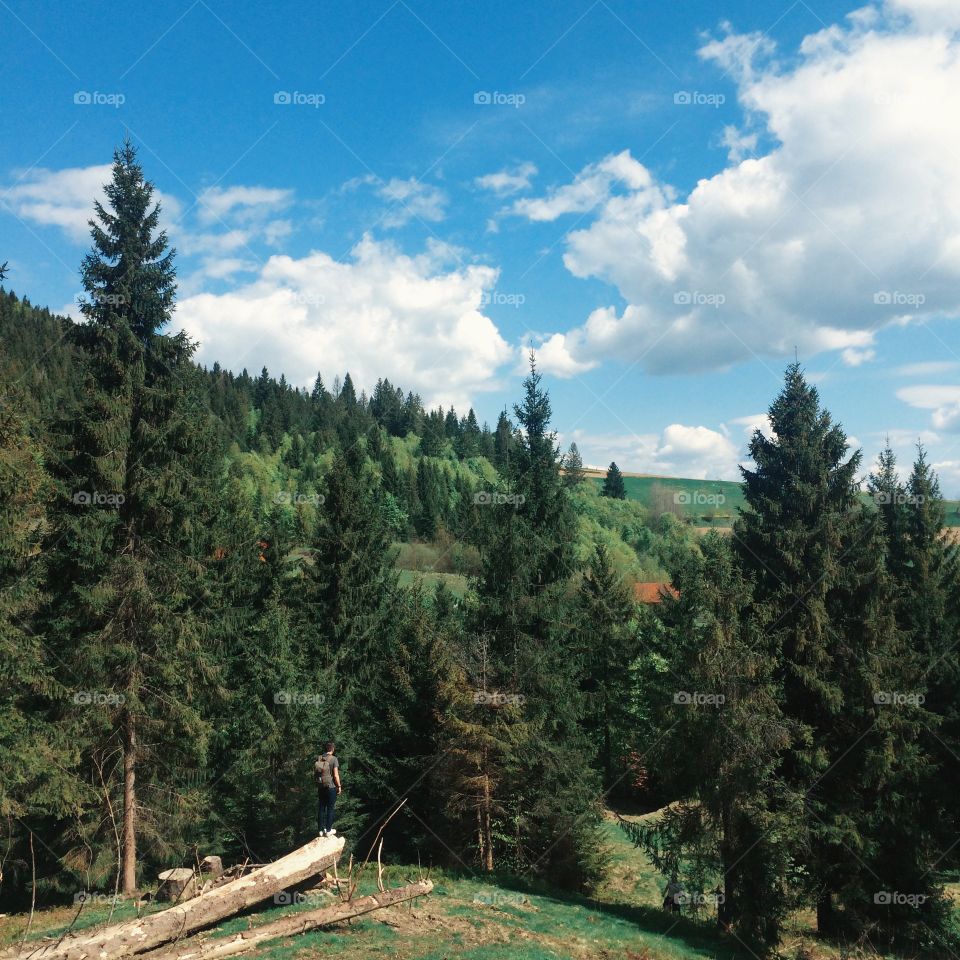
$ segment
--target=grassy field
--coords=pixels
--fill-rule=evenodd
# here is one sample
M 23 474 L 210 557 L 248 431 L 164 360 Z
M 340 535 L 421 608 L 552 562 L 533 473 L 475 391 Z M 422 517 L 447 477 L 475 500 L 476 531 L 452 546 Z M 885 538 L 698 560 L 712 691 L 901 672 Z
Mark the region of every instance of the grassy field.
M 655 513 L 671 511 L 678 512 L 699 527 L 730 527 L 744 501 L 740 484 L 732 481 L 661 477 L 635 474 L 623 474 L 628 499 L 638 501 Z M 947 528 L 960 528 L 960 500 L 946 500 L 945 505 Z M 602 485 L 603 473 L 598 471 L 586 471 L 595 484 Z
M 349 960 L 386 957 L 404 960 L 660 960 L 749 960 L 753 955 L 731 938 L 718 935 L 708 915 L 700 920 L 668 915 L 659 908 L 664 883 L 643 854 L 634 848 L 610 815 L 602 827 L 610 862 L 607 880 L 594 898 L 563 895 L 505 879 L 433 871 L 434 892 L 428 897 L 331 928 L 270 944 L 251 956 L 276 960 L 299 960 L 335 956 Z M 869 958 L 871 954 L 850 954 L 817 942 L 811 932 L 812 917 L 800 916 L 795 919 L 780 956 L 810 960 L 838 960 L 842 957 Z M 290 912 L 317 907 L 316 897 L 308 894 L 308 903 L 290 907 L 271 907 L 225 922 L 208 934 L 213 938 L 232 934 Z M 63 907 L 36 913 L 28 943 L 59 936 L 73 920 L 75 907 Z M 19 943 L 25 928 L 25 916 L 0 917 L 0 948 Z M 396 865 L 386 868 L 385 885 L 398 886 L 419 876 L 415 867 Z M 96 904 L 85 909 L 77 928 L 105 921 L 109 906 Z M 135 915 L 131 903 L 122 903 L 114 913 L 114 920 Z M 361 892 L 372 892 L 372 883 L 361 886 Z

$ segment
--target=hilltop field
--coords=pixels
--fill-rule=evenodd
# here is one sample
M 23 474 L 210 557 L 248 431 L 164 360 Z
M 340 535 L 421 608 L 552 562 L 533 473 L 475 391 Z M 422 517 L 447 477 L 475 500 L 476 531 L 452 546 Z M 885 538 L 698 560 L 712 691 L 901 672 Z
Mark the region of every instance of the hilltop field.
M 737 481 L 715 480 L 671 477 L 622 471 L 628 499 L 637 501 L 653 512 L 673 512 L 700 527 L 730 527 L 738 510 L 744 503 L 741 487 Z M 960 500 L 944 500 L 947 528 L 960 528 Z M 584 473 L 598 484 L 602 484 L 604 470 L 590 468 Z

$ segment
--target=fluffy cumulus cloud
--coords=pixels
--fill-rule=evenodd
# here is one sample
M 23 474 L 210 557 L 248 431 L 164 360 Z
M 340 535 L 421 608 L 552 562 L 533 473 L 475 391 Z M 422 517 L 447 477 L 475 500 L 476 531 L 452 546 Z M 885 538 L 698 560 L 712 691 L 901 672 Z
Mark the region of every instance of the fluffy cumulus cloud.
M 88 241 L 90 236 L 88 221 L 92 218 L 94 201 L 106 202 L 103 187 L 111 178 L 111 164 L 56 170 L 35 168 L 14 176 L 13 182 L 0 191 L 0 207 L 28 224 L 58 227 L 72 240 L 79 243 Z M 176 198 L 156 193 L 163 206 L 165 225 L 179 215 L 181 207 Z
M 178 322 L 201 344 L 199 359 L 210 364 L 215 360 L 232 369 L 268 367 L 294 383 L 309 385 L 319 370 L 330 383 L 334 375 L 349 371 L 359 387 L 369 388 L 382 375 L 405 388 L 421 392 L 426 401 L 466 407 L 477 392 L 494 388 L 498 369 L 515 355 L 492 321 L 481 312 L 485 294 L 494 288 L 498 274 L 493 267 L 458 264 L 456 250 L 434 242 L 420 256 L 405 256 L 393 246 L 365 236 L 353 250 L 350 262 L 340 262 L 319 251 L 299 259 L 284 256 L 271 256 L 253 282 L 221 295 L 200 293 L 182 300 L 177 313 Z
M 757 36 L 730 33 L 703 46 L 701 56 L 734 76 L 744 114 L 743 128 L 724 131 L 731 158 L 723 171 L 701 180 L 683 200 L 625 151 L 588 166 L 571 182 L 541 197 L 515 201 L 514 212 L 540 222 L 572 213 L 591 214 L 592 223 L 567 235 L 564 262 L 574 276 L 602 278 L 618 289 L 625 307 L 600 306 L 578 327 L 566 332 L 563 348 L 574 365 L 615 357 L 637 362 L 649 372 L 713 370 L 749 359 L 836 351 L 842 363 L 855 366 L 871 361 L 876 333 L 886 325 L 925 315 L 956 315 L 960 309 L 960 179 L 956 174 L 960 126 L 950 122 L 960 83 L 960 6 L 952 0 L 891 0 L 886 7 L 863 7 L 844 22 L 806 37 L 787 67 L 778 62 L 771 44 Z
M 711 480 L 721 479 L 738 480 L 740 476 L 738 467 L 743 458 L 741 449 L 725 433 L 701 425 L 692 426 L 676 423 L 667 426 L 660 433 L 595 435 L 584 431 L 576 431 L 561 438 L 564 443 L 576 441 L 585 462 L 591 465 L 604 467 L 612 461 L 618 462 L 622 469 L 654 475 Z

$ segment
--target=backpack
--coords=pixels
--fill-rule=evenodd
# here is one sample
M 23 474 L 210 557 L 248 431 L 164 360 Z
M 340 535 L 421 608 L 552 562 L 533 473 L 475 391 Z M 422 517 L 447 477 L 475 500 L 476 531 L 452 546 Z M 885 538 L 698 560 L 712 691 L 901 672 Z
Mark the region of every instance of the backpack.
M 314 768 L 314 773 L 315 781 L 318 786 L 330 787 L 335 785 L 332 776 L 332 754 L 324 754 L 319 757 L 315 763 Z

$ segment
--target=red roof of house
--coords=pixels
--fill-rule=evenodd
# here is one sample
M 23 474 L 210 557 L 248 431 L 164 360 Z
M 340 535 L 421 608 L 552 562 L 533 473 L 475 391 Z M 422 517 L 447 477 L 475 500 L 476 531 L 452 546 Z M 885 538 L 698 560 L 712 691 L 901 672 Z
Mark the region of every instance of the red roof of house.
M 634 585 L 634 591 L 635 599 L 639 602 L 649 604 L 656 604 L 662 602 L 664 596 L 678 597 L 679 593 L 672 585 L 666 582 L 636 582 Z

